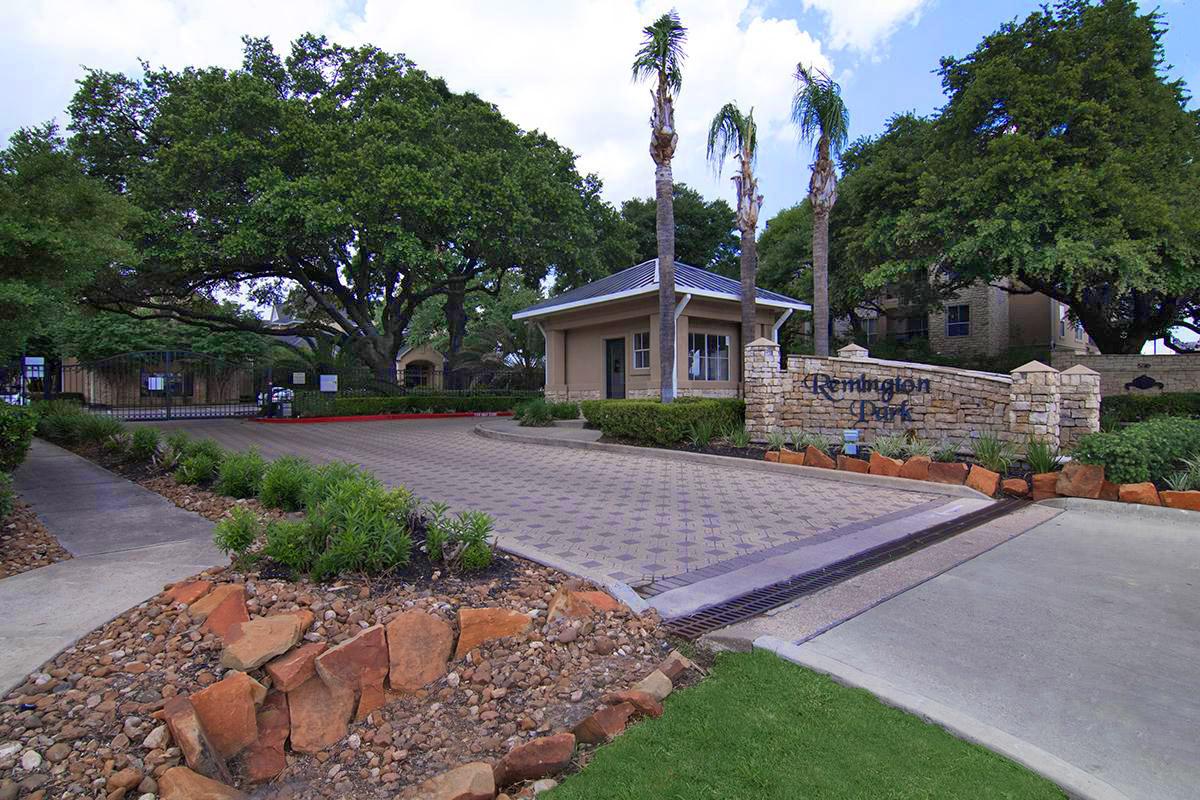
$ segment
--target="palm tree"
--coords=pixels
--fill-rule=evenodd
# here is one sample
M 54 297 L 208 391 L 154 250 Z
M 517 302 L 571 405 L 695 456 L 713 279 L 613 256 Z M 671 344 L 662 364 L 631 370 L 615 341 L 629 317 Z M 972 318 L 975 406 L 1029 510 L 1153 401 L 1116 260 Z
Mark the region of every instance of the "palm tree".
M 643 40 L 631 68 L 634 81 L 651 79 L 655 82 L 652 99 L 650 155 L 655 164 L 656 216 L 660 320 L 659 332 L 661 400 L 668 403 L 674 398 L 675 344 L 675 287 L 674 272 L 675 228 L 673 208 L 673 180 L 671 164 L 678 140 L 674 124 L 674 100 L 681 88 L 682 80 L 683 45 L 686 37 L 686 30 L 675 11 L 671 11 L 643 29 Z
M 744 365 L 745 347 L 752 341 L 756 314 L 756 275 L 757 267 L 756 228 L 763 197 L 757 193 L 757 182 L 754 176 L 753 167 L 757 154 L 757 130 L 752 107 L 749 114 L 743 114 L 735 103 L 726 103 L 712 120 L 707 138 L 707 156 L 713 163 L 718 175 L 727 155 L 732 151 L 739 164 L 738 174 L 732 177 L 735 184 L 737 199 L 737 225 L 741 234 L 740 257 L 741 299 L 741 339 Z
M 813 282 L 814 348 L 817 356 L 829 356 L 829 304 L 828 289 L 829 217 L 837 198 L 834 159 L 844 148 L 848 140 L 849 115 L 840 95 L 840 86 L 821 70 L 808 68 L 799 63 L 795 77 L 799 84 L 793 99 L 792 110 L 793 122 L 798 126 L 802 140 L 815 143 L 815 156 L 809 188 L 809 197 L 813 212 Z

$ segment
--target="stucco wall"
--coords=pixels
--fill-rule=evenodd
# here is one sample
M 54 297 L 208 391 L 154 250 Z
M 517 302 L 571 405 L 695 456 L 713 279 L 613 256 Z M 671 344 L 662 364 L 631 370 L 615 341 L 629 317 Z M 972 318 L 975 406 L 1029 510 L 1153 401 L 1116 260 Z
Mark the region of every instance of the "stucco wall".
M 1158 394 L 1166 392 L 1200 392 L 1200 354 L 1151 355 L 1089 354 L 1056 350 L 1052 355 L 1052 365 L 1061 370 L 1077 365 L 1082 365 L 1100 374 L 1101 395 L 1108 396 L 1131 394 Z M 1147 389 L 1139 389 L 1129 384 L 1141 376 L 1146 376 L 1161 384 Z

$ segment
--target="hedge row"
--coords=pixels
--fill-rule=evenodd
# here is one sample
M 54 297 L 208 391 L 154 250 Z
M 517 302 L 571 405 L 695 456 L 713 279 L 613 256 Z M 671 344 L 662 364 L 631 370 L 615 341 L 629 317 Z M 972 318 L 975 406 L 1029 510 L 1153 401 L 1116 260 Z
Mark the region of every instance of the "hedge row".
M 386 414 L 458 412 L 492 412 L 511 411 L 519 403 L 529 398 L 518 396 L 470 395 L 409 395 L 389 397 L 324 397 L 314 394 L 305 394 L 296 396 L 295 407 L 297 416 L 306 417 L 329 416 L 352 416 Z
M 0 472 L 12 472 L 24 459 L 30 446 L 37 423 L 37 416 L 29 408 L 0 404 Z
M 1088 434 L 1080 439 L 1073 451 L 1073 457 L 1084 463 L 1104 465 L 1106 479 L 1114 483 L 1161 482 L 1180 468 L 1182 461 L 1200 455 L 1200 420 L 1172 417 L 1158 417 L 1147 421 L 1136 423 L 1115 431 Z
M 696 425 L 709 425 L 711 430 L 722 431 L 744 424 L 745 406 L 741 399 L 718 399 L 680 398 L 668 404 L 653 400 L 598 400 L 581 402 L 582 414 L 592 426 L 599 429 L 606 435 L 652 445 L 673 445 L 684 441 Z
M 1120 395 L 1103 398 L 1101 402 L 1101 418 L 1107 422 L 1120 423 L 1140 422 L 1159 416 L 1167 416 L 1200 418 L 1200 392 L 1180 392 L 1154 395 Z

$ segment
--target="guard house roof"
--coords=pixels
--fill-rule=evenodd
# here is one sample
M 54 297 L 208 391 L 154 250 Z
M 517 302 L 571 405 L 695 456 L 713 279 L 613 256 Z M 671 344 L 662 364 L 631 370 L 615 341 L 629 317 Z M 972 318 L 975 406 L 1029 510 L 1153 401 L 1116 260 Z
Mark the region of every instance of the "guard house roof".
M 515 320 L 539 317 L 573 309 L 625 298 L 658 293 L 658 259 L 652 259 L 526 308 L 512 315 Z M 675 288 L 678 293 L 736 301 L 741 301 L 741 287 L 740 282 L 706 270 L 675 262 Z M 811 310 L 811 306 L 793 298 L 757 287 L 756 292 L 756 304 L 776 308 L 806 311 Z

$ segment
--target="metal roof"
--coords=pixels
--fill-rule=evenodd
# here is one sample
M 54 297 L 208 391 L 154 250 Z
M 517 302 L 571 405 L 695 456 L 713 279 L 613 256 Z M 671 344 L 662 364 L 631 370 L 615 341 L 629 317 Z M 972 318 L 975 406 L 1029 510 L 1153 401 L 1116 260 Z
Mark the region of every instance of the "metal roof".
M 542 316 L 574 308 L 657 291 L 658 287 L 657 259 L 652 259 L 536 304 L 513 314 L 514 319 Z M 675 262 L 675 286 L 678 293 L 741 300 L 741 282 L 694 266 Z M 798 310 L 811 310 L 810 305 L 778 293 L 756 288 L 756 300 L 758 304 Z

